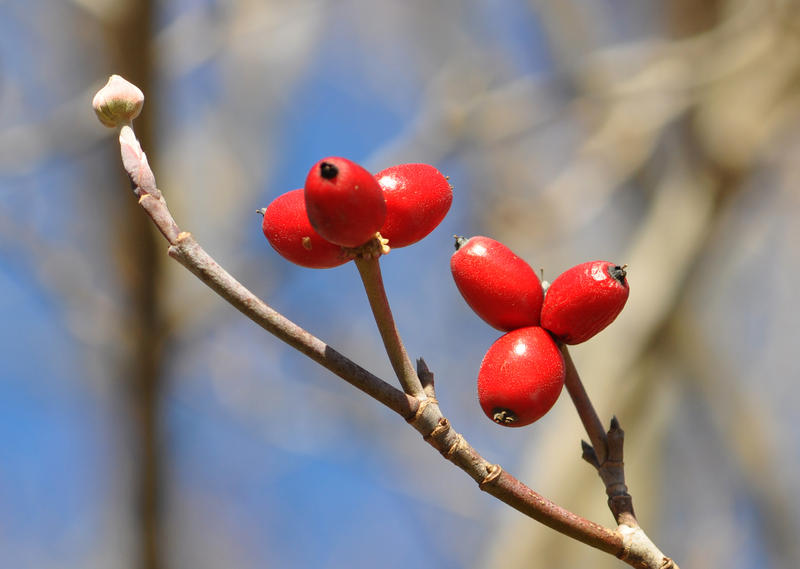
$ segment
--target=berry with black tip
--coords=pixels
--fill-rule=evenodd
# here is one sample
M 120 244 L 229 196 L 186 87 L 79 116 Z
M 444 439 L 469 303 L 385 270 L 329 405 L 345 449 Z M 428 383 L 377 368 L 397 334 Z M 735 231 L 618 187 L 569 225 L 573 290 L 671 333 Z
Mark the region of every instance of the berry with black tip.
M 305 204 L 310 223 L 323 238 L 334 244 L 351 248 L 358 247 L 371 240 L 380 229 L 386 217 L 386 206 L 383 191 L 371 173 L 352 161 L 339 157 L 328 157 L 318 162 L 310 169 L 304 185 Z
M 543 298 L 543 291 L 539 277 L 529 264 L 500 242 L 485 236 L 476 236 L 469 239 L 456 236 L 456 251 L 450 259 L 451 270 L 456 286 L 467 303 L 476 314 L 496 329 L 508 331 L 527 326 L 539 325 Z
M 516 329 L 507 333 L 494 342 L 485 355 L 480 366 L 477 385 L 479 403 L 484 413 L 493 421 L 503 426 L 519 427 L 531 424 L 543 416 L 553 407 L 564 385 L 565 367 L 563 356 L 556 343 L 547 331 L 537 326 Z
M 619 315 L 629 297 L 629 287 L 626 277 L 625 267 L 606 261 L 593 261 L 574 266 L 557 277 L 548 288 L 542 307 L 541 318 L 541 325 L 552 333 L 557 339 L 566 344 L 579 344 L 591 338 L 605 328 Z

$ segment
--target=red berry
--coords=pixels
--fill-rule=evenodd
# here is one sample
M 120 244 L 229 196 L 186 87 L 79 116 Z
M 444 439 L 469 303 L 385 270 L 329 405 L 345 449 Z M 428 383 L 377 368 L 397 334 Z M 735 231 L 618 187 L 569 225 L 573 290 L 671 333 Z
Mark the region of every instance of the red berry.
M 366 170 L 348 159 L 337 157 L 329 157 L 318 162 L 311 168 L 305 182 L 304 191 L 307 213 L 311 224 L 321 236 L 332 243 L 346 247 L 357 247 L 369 241 L 381 227 L 386 217 L 386 207 L 383 192 L 374 177 Z
M 446 178 L 435 167 L 425 164 L 402 164 L 387 168 L 374 176 L 383 190 L 386 203 L 387 217 L 380 231 L 382 237 L 388 239 L 390 248 L 402 247 L 415 243 L 423 238 L 436 228 L 446 215 L 452 202 L 452 189 Z
M 540 326 L 520 328 L 507 333 L 494 342 L 483 358 L 478 375 L 478 395 L 481 408 L 488 417 L 499 424 L 511 427 L 519 427 L 533 423 L 549 411 L 557 400 L 564 384 L 565 368 L 563 357 L 557 345 L 548 332 Z
M 588 340 L 607 326 L 618 316 L 627 301 L 629 290 L 625 268 L 606 261 L 592 261 L 575 266 L 558 276 L 549 287 L 545 296 L 541 316 L 541 325 L 548 330 L 559 340 L 567 344 L 577 344 Z
M 539 278 L 533 269 L 522 259 L 501 243 L 488 237 L 476 236 L 467 240 L 457 236 L 456 245 L 457 249 L 451 258 L 451 270 L 457 288 L 473 311 L 494 328 L 506 331 L 528 326 L 535 326 L 539 324 L 543 297 L 543 290 Z
M 272 247 L 282 256 L 293 263 L 310 268 L 329 268 L 343 264 L 348 260 L 340 247 L 324 240 L 312 227 L 307 217 L 303 189 L 298 189 L 286 193 L 275 199 L 263 212 L 262 230 Z

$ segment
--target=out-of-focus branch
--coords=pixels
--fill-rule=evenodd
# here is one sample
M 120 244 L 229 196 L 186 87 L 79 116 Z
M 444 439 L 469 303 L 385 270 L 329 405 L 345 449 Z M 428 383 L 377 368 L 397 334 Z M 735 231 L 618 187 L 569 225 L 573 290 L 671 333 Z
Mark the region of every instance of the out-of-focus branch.
M 168 209 L 132 127 L 129 122 L 121 125 L 120 138 L 122 160 L 140 204 L 169 243 L 169 255 L 180 262 L 203 282 L 246 316 L 277 337 L 404 417 L 430 444 L 477 482 L 480 488 L 530 517 L 566 535 L 617 557 L 634 567 L 657 569 L 677 566 L 659 551 L 640 528 L 622 525 L 616 530 L 609 529 L 569 512 L 538 494 L 495 464 L 488 462 L 454 429 L 443 415 L 435 398 L 432 375 L 423 362 L 419 366 L 425 381 L 423 398 L 417 399 L 402 392 L 364 369 L 270 307 L 236 280 L 205 252 L 189 233 L 181 231 Z
M 136 450 L 133 496 L 136 528 L 137 568 L 142 569 L 164 569 L 166 564 L 164 552 L 163 479 L 165 457 L 164 453 L 161 404 L 164 379 L 165 361 L 169 354 L 165 348 L 164 304 L 161 285 L 164 277 L 162 256 L 157 235 L 149 224 L 144 223 L 136 207 L 129 201 L 122 201 L 119 218 L 116 222 L 115 236 L 122 232 L 121 238 L 109 239 L 124 275 L 123 280 L 126 311 L 122 325 L 131 344 L 119 369 L 126 391 L 124 400 L 128 407 L 132 442 Z M 154 0 L 133 1 L 125 0 L 104 20 L 108 57 L 143 89 L 150 92 L 154 80 L 155 54 L 150 48 L 155 25 L 156 4 Z M 149 148 L 156 148 L 154 119 L 158 112 L 143 117 L 139 124 L 142 139 Z
M 747 386 L 752 384 L 741 377 L 741 372 L 717 352 L 709 338 L 698 331 L 701 327 L 696 314 L 686 303 L 680 306 L 665 332 L 665 340 L 661 345 L 670 358 L 679 359 L 691 373 L 694 385 L 703 393 L 708 414 L 718 433 L 720 444 L 725 445 L 740 466 L 762 520 L 764 540 L 783 560 L 788 567 L 800 566 L 800 546 L 796 538 L 800 531 L 797 518 L 785 496 L 797 495 L 800 484 L 780 466 L 780 456 L 783 451 L 777 442 L 779 437 L 774 434 L 780 429 L 769 410 L 762 408 L 763 402 L 759 396 L 762 388 L 754 387 L 750 393 Z

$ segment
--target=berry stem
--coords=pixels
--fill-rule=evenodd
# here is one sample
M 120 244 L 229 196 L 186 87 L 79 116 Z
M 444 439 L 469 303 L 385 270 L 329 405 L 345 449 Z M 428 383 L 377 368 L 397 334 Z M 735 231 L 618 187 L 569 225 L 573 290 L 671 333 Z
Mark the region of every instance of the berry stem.
M 610 429 L 606 432 L 584 388 L 566 345 L 561 344 L 561 350 L 564 357 L 566 370 L 565 384 L 592 444 L 582 441 L 582 458 L 595 467 L 606 488 L 609 508 L 618 524 L 633 528 L 639 527 L 633 508 L 632 499 L 625 483 L 625 477 L 623 456 L 624 434 L 616 417 L 612 417 Z
M 560 344 L 560 348 L 564 358 L 566 375 L 565 380 L 565 386 L 574 404 L 592 445 L 598 465 L 602 465 L 608 457 L 608 440 L 606 432 L 583 385 L 573 361 L 565 344 Z
M 392 367 L 405 393 L 418 399 L 423 399 L 427 397 L 419 377 L 405 349 L 395 324 L 384 286 L 379 261 L 379 256 L 357 256 L 354 260 L 366 292 L 370 306 Z

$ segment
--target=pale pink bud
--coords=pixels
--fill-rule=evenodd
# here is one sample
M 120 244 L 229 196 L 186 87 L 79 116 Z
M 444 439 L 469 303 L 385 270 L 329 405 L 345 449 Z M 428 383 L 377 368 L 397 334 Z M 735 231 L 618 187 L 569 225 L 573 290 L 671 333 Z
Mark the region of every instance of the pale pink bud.
M 144 100 L 144 95 L 139 88 L 118 75 L 112 75 L 105 86 L 97 92 L 93 100 L 93 107 L 96 114 L 101 123 L 112 128 L 128 124 L 140 114 Z

